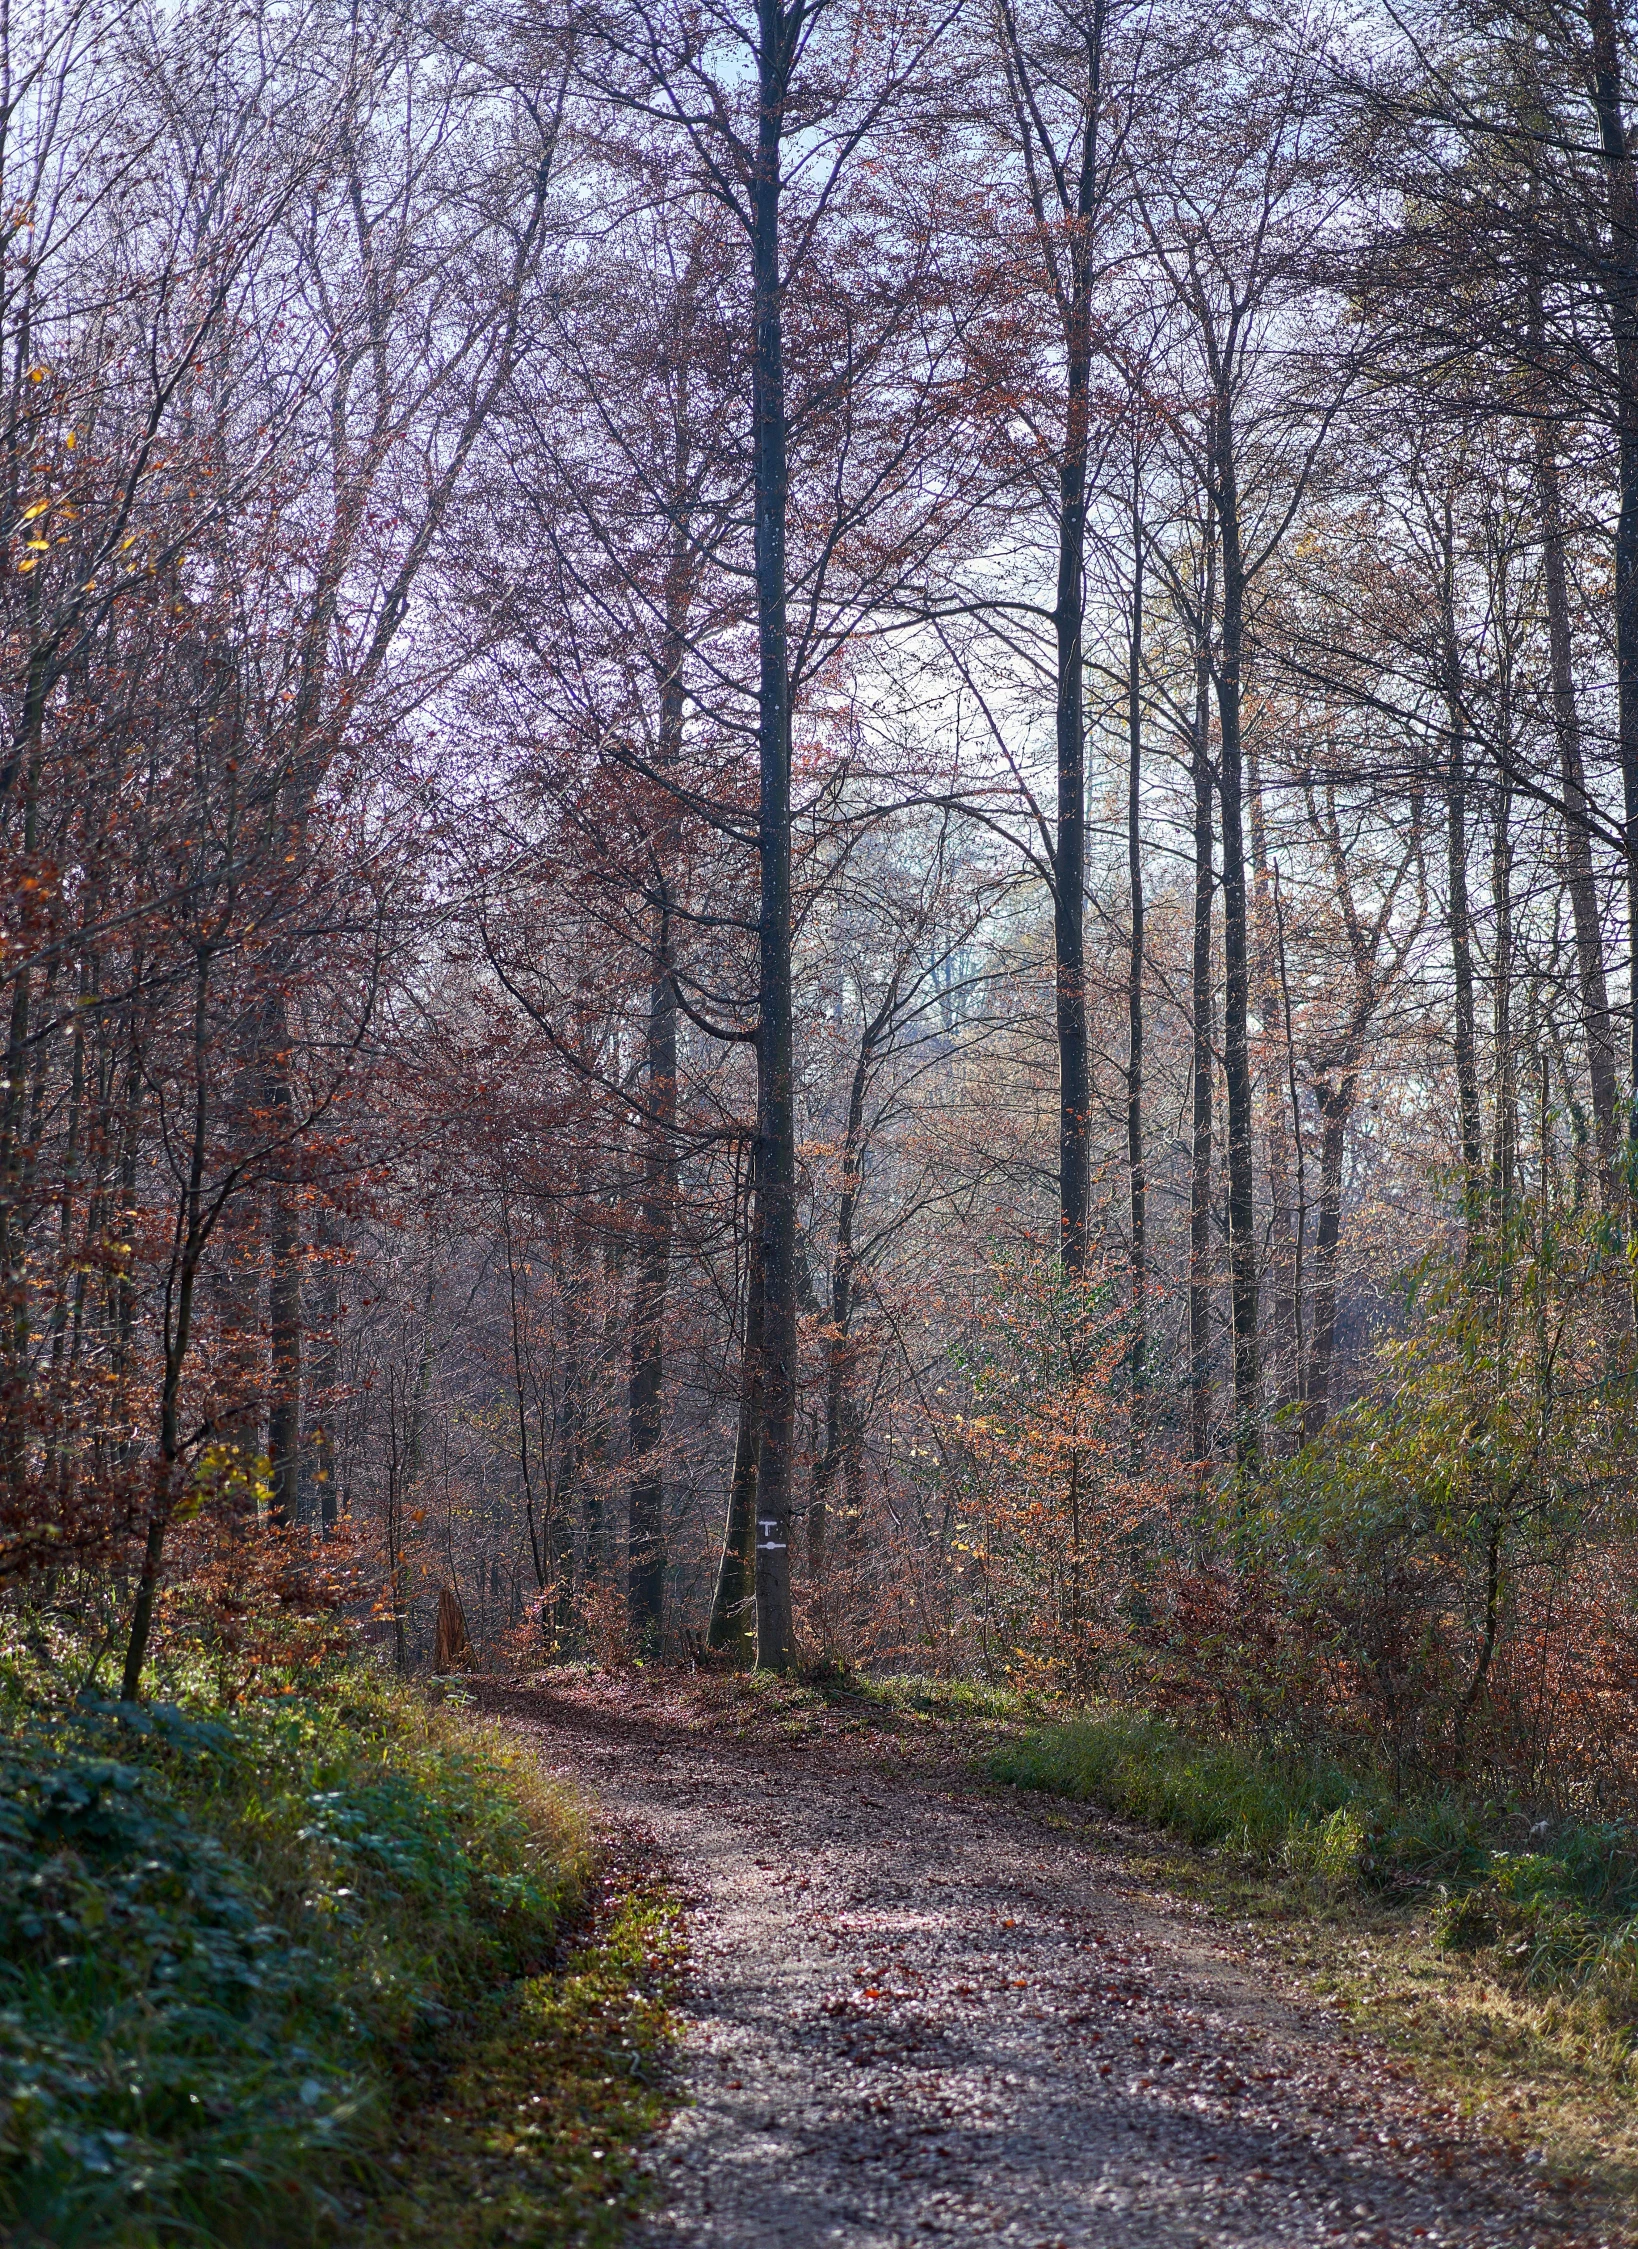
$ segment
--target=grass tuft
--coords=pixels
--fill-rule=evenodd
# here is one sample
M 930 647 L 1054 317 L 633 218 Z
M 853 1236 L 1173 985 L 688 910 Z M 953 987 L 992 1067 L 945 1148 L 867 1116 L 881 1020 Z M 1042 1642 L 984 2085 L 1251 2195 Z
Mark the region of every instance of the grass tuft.
M 917 1717 L 983 1720 L 1012 1720 L 1025 1714 L 1030 1706 L 1028 1697 L 1015 1688 L 994 1686 L 982 1682 L 914 1674 L 874 1676 L 849 1672 L 827 1686 L 833 1697 L 860 1700 L 884 1709 Z

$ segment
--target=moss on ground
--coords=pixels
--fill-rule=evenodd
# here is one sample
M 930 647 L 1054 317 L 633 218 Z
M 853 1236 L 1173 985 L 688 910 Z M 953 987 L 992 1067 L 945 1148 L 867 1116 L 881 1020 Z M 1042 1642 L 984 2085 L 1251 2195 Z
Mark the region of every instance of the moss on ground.
M 549 1973 L 521 1979 L 486 2008 L 448 2082 L 425 2114 L 412 2119 L 390 2161 L 398 2182 L 375 2209 L 360 2238 L 371 2249 L 399 2243 L 435 2249 L 554 2249 L 573 2243 L 598 2249 L 618 2243 L 650 2196 L 650 2180 L 638 2163 L 637 2144 L 662 2123 L 669 2107 L 677 2023 L 670 2004 L 686 1958 L 680 1911 L 671 1894 L 618 1855 L 605 1859 L 599 1899 L 568 1956 Z

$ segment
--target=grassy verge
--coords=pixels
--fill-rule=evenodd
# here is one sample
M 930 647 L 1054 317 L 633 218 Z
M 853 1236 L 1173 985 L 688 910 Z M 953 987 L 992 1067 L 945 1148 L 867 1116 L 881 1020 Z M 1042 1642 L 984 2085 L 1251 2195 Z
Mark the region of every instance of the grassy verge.
M 1029 1713 L 1029 1699 L 1016 1690 L 978 1682 L 910 1674 L 877 1676 L 849 1673 L 824 1683 L 827 1696 L 834 1702 L 856 1701 L 877 1709 L 926 1720 L 992 1721 L 1017 1719 Z
M 624 2179 L 622 2150 L 651 2120 L 665 2006 L 644 1994 L 663 1909 L 651 1899 L 585 1915 L 593 1854 L 583 1816 L 492 1732 L 401 1689 L 361 1662 L 227 1708 L 184 1677 L 174 1702 L 137 1708 L 54 1694 L 36 1651 L 0 1651 L 0 2232 L 20 2247 L 143 2249 L 171 2242 L 298 2245 L 352 2235 L 383 2194 L 404 2202 L 405 2151 L 428 2159 L 452 2103 L 491 2133 L 514 2129 L 520 2103 L 547 2112 L 514 2183 L 551 2206 L 538 2240 L 593 2239 L 611 2189 L 582 2190 L 582 2124 L 599 2124 L 605 2160 Z M 435 2200 L 449 2150 L 413 2189 Z
M 1201 1742 L 1145 1716 L 1110 1711 L 1039 1729 L 993 1750 L 985 1762 L 992 1778 L 1106 1806 L 1198 1847 L 1188 1856 L 1158 1847 L 1144 1871 L 1167 1887 L 1256 1920 L 1321 1995 L 1415 2063 L 1421 2075 L 1563 2176 L 1588 2177 L 1623 2197 L 1638 2191 L 1638 1864 L 1632 1832 L 1619 1824 L 1532 1823 L 1514 1807 L 1439 1797 L 1397 1802 L 1384 1780 L 1322 1759 L 1283 1758 L 1243 1745 Z
M 501 2243 L 547 2249 L 573 2243 L 596 2249 L 619 2243 L 648 2196 L 648 2181 L 636 2162 L 635 2142 L 663 2121 L 676 2031 L 670 2004 L 684 1956 L 676 1902 L 635 1866 L 606 1860 L 600 1897 L 565 1959 L 551 1973 L 518 1980 L 485 2009 L 453 2075 L 389 2160 L 402 2180 L 371 2216 L 360 2237 L 369 2249 L 425 2244 L 425 2249 L 487 2249 Z

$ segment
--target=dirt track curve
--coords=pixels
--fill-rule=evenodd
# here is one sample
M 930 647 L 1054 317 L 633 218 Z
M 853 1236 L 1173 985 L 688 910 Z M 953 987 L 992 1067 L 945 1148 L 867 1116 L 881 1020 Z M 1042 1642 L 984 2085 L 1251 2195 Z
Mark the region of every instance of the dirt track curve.
M 688 1900 L 693 1962 L 685 2072 L 687 2099 L 653 2149 L 660 2203 L 637 2237 L 646 2249 L 902 2249 L 941 2241 L 1055 2249 L 1254 2249 L 1285 2244 L 1594 2245 L 1634 2239 L 1549 2194 L 1520 2155 L 1438 2116 L 1406 2073 L 1303 1994 L 1241 1930 L 1135 1886 L 1113 1825 L 1095 1813 L 977 1788 L 963 1773 L 834 1740 L 741 1736 L 697 1696 L 591 1682 L 485 1692 L 484 1704 L 529 1734 L 546 1765 L 588 1793 L 606 1817 L 648 1831 Z

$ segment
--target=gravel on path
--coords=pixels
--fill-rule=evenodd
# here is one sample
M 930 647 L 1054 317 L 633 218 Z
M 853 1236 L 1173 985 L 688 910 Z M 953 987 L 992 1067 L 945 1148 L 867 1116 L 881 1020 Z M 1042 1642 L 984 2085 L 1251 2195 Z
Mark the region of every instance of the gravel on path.
M 737 1734 L 684 1692 L 555 1674 L 549 1687 L 486 1688 L 483 1705 L 527 1733 L 547 1766 L 590 1793 L 604 1816 L 645 1830 L 688 1902 L 692 1960 L 682 2105 L 651 2151 L 658 2205 L 638 2235 L 645 2249 L 905 2249 L 946 2240 L 1058 2249 L 1266 2249 L 1330 2243 L 1604 2249 L 1638 2238 L 1547 2186 L 1518 2152 L 1460 2123 L 1381 2050 L 1314 2002 L 1243 1929 L 1144 1890 L 1125 1863 L 1120 1828 L 1092 1810 L 979 1787 L 958 1763 L 919 1765 L 854 1742 Z

